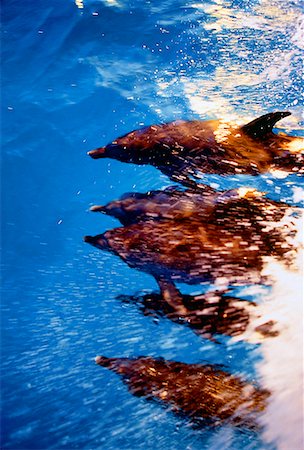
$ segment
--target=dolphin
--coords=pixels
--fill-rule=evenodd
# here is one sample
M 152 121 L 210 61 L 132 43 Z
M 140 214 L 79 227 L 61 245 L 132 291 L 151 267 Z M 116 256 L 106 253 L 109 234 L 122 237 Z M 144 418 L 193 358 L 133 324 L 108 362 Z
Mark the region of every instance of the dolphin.
M 136 396 L 158 401 L 167 406 L 176 413 L 182 414 L 189 418 L 194 423 L 219 425 L 226 422 L 239 426 L 247 426 L 252 427 L 256 426 L 256 418 L 265 408 L 270 393 L 253 383 L 246 381 L 239 377 L 231 374 L 214 365 L 194 364 L 188 364 L 149 357 L 141 357 L 133 359 L 125 358 L 108 358 L 104 356 L 97 356 L 95 360 L 97 364 L 118 374 L 127 385 L 131 393 Z
M 177 220 L 189 217 L 196 213 L 203 217 L 214 207 L 214 204 L 222 194 L 207 185 L 201 185 L 201 190 L 188 189 L 184 191 L 176 187 L 171 186 L 163 190 L 150 191 L 147 193 L 141 193 L 133 192 L 124 194 L 119 200 L 113 201 L 105 205 L 94 205 L 89 209 L 94 212 L 101 212 L 116 218 L 124 225 L 129 225 L 144 220 L 173 219 Z
M 94 205 L 89 209 L 94 212 L 100 212 L 115 217 L 125 226 L 133 224 L 145 220 L 180 220 L 192 218 L 197 220 L 208 221 L 210 216 L 217 210 L 221 209 L 224 204 L 230 205 L 228 213 L 231 216 L 231 209 L 245 204 L 249 202 L 253 207 L 258 205 L 261 213 L 266 214 L 269 221 L 271 214 L 275 216 L 274 220 L 278 220 L 278 216 L 282 217 L 290 206 L 283 202 L 277 202 L 265 197 L 265 193 L 257 191 L 256 189 L 243 187 L 241 188 L 222 191 L 217 191 L 207 185 L 201 185 L 200 189 L 196 190 L 189 188 L 184 190 L 171 186 L 163 190 L 150 191 L 147 193 L 141 193 L 133 192 L 124 194 L 119 200 L 112 201 L 105 205 Z
M 111 158 L 124 162 L 139 164 L 149 164 L 156 167 L 173 180 L 190 187 L 196 187 L 193 177 L 198 178 L 200 173 L 206 173 L 226 175 L 243 174 L 255 175 L 279 170 L 289 173 L 297 172 L 304 173 L 304 139 L 288 135 L 284 133 L 274 134 L 273 128 L 277 121 L 291 115 L 286 111 L 278 111 L 266 114 L 244 125 L 240 126 L 223 120 L 187 121 L 182 120 L 156 125 L 152 125 L 126 134 L 116 139 L 107 145 L 88 152 L 92 158 Z
M 119 257 L 131 267 L 148 273 L 154 276 L 166 301 L 180 314 L 185 315 L 189 313 L 174 282 L 182 282 L 192 284 L 223 281 L 227 284 L 243 284 L 260 282 L 265 257 L 273 256 L 289 264 L 292 245 L 288 240 L 292 232 L 292 225 L 288 225 L 286 217 L 294 212 L 292 208 L 286 210 L 285 203 L 282 211 L 278 202 L 263 203 L 244 197 L 220 203 L 205 221 L 193 216 L 180 220 L 146 220 L 123 227 L 110 230 L 96 236 L 86 236 L 84 240 L 99 249 L 110 251 Z
M 161 317 L 165 317 L 176 323 L 188 326 L 191 329 L 198 335 L 216 342 L 216 336 L 223 335 L 234 337 L 244 335 L 252 320 L 261 317 L 258 311 L 257 304 L 254 302 L 213 291 L 207 293 L 196 295 L 187 295 L 181 294 L 183 303 L 189 312 L 186 316 L 181 317 L 163 297 L 162 295 L 155 293 L 151 293 L 143 295 L 121 295 L 117 297 L 121 302 L 129 304 L 135 304 L 144 316 Z M 277 322 L 269 320 L 254 328 L 254 333 L 261 338 L 271 337 L 275 337 L 279 334 L 275 327 Z

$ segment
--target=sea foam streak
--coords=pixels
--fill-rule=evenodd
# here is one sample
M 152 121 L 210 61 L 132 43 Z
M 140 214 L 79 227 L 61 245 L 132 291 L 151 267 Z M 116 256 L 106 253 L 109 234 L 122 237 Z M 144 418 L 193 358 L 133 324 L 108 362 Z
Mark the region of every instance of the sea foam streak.
M 271 392 L 267 407 L 260 419 L 264 432 L 264 440 L 275 444 L 278 450 L 299 450 L 304 448 L 303 415 L 303 285 L 303 236 L 304 210 L 299 210 L 297 217 L 293 217 L 292 208 L 280 222 L 279 226 L 286 230 L 286 241 L 293 248 L 289 253 L 291 265 L 287 265 L 273 258 L 265 258 L 262 275 L 266 277 L 271 284 L 271 290 L 267 293 L 259 286 L 243 289 L 242 294 L 258 295 L 261 299 L 254 311 L 250 310 L 251 317 L 249 326 L 244 334 L 233 338 L 234 341 L 244 340 L 260 344 L 258 351 L 262 357 L 257 367 L 260 384 Z M 269 330 L 269 334 L 263 335 L 257 331 L 263 329 Z M 272 225 L 270 223 L 269 228 L 270 234 Z
M 295 263 L 292 268 L 287 268 L 279 262 L 272 260 L 268 260 L 264 269 L 264 275 L 271 277 L 273 284 L 270 294 L 266 296 L 263 303 L 260 307 L 264 320 L 270 319 L 276 322 L 276 329 L 280 332 L 276 337 L 268 338 L 263 341 L 260 348 L 263 358 L 257 367 L 263 387 L 269 389 L 272 394 L 267 408 L 261 419 L 265 429 L 264 434 L 265 440 L 274 442 L 279 450 L 295 450 L 302 449 L 304 441 L 303 430 L 304 419 L 303 414 L 303 212 L 297 219 L 293 220 L 297 229 L 297 233 L 294 239 Z

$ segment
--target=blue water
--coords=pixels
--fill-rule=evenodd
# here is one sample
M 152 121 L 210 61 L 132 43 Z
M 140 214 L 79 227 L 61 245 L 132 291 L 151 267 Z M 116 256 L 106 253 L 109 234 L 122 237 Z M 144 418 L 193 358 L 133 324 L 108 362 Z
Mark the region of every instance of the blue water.
M 281 125 L 297 136 L 301 131 L 301 72 L 299 26 L 300 1 L 220 1 L 216 2 L 126 0 L 80 1 L 4 0 L 2 6 L 2 310 L 2 448 L 11 449 L 192 449 L 265 449 L 270 447 L 256 434 L 224 427 L 213 430 L 197 430 L 157 404 L 133 397 L 117 376 L 95 365 L 94 355 L 131 356 L 148 355 L 187 362 L 207 361 L 226 365 L 229 371 L 254 378 L 257 353 L 250 344 L 220 345 L 200 338 L 187 329 L 161 318 L 158 322 L 141 315 L 133 305 L 123 305 L 116 296 L 158 289 L 152 277 L 129 268 L 113 255 L 102 253 L 82 242 L 82 235 L 100 233 L 119 224 L 114 219 L 89 213 L 89 205 L 106 203 L 129 191 L 145 191 L 170 185 L 169 180 L 154 168 L 130 165 L 108 160 L 93 161 L 85 153 L 139 126 L 178 119 L 229 117 L 248 120 L 272 110 L 292 110 L 293 116 Z M 227 178 L 207 176 L 204 181 L 225 188 L 247 184 L 268 192 L 272 198 L 294 202 L 294 189 L 302 184 L 296 175 L 279 181 L 270 176 Z

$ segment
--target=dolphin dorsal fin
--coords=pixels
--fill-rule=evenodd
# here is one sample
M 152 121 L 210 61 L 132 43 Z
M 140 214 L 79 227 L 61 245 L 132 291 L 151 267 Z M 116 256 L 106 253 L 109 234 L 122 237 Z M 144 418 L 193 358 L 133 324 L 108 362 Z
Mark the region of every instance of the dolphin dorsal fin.
M 287 111 L 279 112 L 274 112 L 266 114 L 256 119 L 241 127 L 242 131 L 249 136 L 255 139 L 264 138 L 267 134 L 271 133 L 274 126 L 276 122 L 287 116 L 291 115 L 291 113 Z

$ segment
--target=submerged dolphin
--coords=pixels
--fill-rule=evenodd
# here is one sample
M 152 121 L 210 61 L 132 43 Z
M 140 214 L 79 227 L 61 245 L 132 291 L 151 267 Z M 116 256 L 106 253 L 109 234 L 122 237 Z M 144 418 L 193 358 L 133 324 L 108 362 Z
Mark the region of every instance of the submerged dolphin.
M 276 170 L 281 170 L 289 172 L 303 172 L 304 154 L 304 139 L 280 133 L 275 135 L 272 130 L 276 122 L 285 117 L 289 116 L 291 112 L 274 112 L 262 116 L 243 126 L 237 126 L 221 120 L 193 121 L 176 121 L 158 125 L 154 125 L 133 131 L 115 140 L 107 145 L 87 153 L 93 158 L 112 158 L 124 162 L 139 164 L 150 164 L 158 168 L 173 180 L 192 187 L 196 185 L 190 177 L 197 177 L 199 172 L 227 175 L 232 174 L 249 174 L 254 175 Z
M 123 295 L 116 297 L 124 303 L 135 304 L 138 308 L 145 316 L 160 317 L 166 317 L 174 322 L 188 326 L 198 335 L 205 338 L 209 338 L 213 340 L 216 335 L 239 336 L 244 334 L 253 319 L 260 317 L 257 308 L 257 304 L 247 300 L 234 297 L 215 292 L 209 292 L 205 294 L 195 295 L 181 295 L 182 301 L 186 309 L 189 311 L 187 315 L 181 317 L 164 298 L 162 295 L 154 293 L 136 296 L 131 296 Z M 269 320 L 254 328 L 254 330 L 261 338 L 278 336 L 278 332 L 275 328 L 275 321 Z
M 286 224 L 285 217 L 294 211 L 286 209 L 286 204 L 281 211 L 280 202 L 260 203 L 248 198 L 238 198 L 233 201 L 222 202 L 209 216 L 206 222 L 191 216 L 182 220 L 149 220 L 110 230 L 97 236 L 86 236 L 84 240 L 97 248 L 110 251 L 117 255 L 131 267 L 148 273 L 154 276 L 166 301 L 180 314 L 185 315 L 189 313 L 182 300 L 181 295 L 174 285 L 174 281 L 194 284 L 224 280 L 226 284 L 238 283 L 260 282 L 265 256 L 271 256 L 288 261 L 291 248 L 287 240 L 292 232 Z M 281 226 L 281 219 L 286 226 Z
M 217 211 L 222 209 L 224 205 L 229 205 L 227 213 L 230 217 L 232 208 L 238 208 L 248 206 L 250 201 L 251 210 L 258 206 L 260 215 L 267 216 L 265 220 L 278 220 L 278 216 L 282 217 L 290 206 L 282 202 L 276 202 L 264 197 L 264 194 L 254 189 L 244 187 L 237 189 L 232 189 L 225 191 L 217 191 L 209 186 L 205 185 L 201 185 L 199 190 L 190 189 L 182 190 L 174 187 L 170 187 L 163 190 L 150 191 L 147 193 L 129 193 L 125 194 L 118 200 L 112 201 L 105 205 L 94 205 L 89 209 L 94 212 L 101 212 L 116 218 L 124 225 L 130 225 L 145 220 L 180 220 L 192 218 L 196 220 L 208 221 L 211 215 Z
M 118 219 L 124 225 L 129 225 L 143 220 L 170 219 L 175 219 L 177 220 L 189 217 L 196 213 L 202 217 L 206 217 L 211 209 L 213 209 L 215 203 L 222 193 L 217 191 L 206 185 L 201 185 L 201 190 L 196 190 L 188 189 L 184 191 L 174 187 L 170 187 L 163 190 L 150 191 L 147 193 L 128 193 L 123 195 L 119 200 L 113 201 L 105 205 L 95 205 L 89 209 L 95 212 L 102 212 Z
M 217 425 L 227 421 L 235 425 L 253 426 L 257 415 L 263 411 L 269 396 L 269 392 L 257 386 L 212 365 L 188 364 L 149 357 L 141 357 L 136 359 L 120 358 L 109 358 L 102 356 L 96 356 L 96 363 L 120 375 L 133 395 L 146 397 L 148 399 L 158 400 L 167 405 L 175 412 L 184 414 L 195 422 L 212 423 Z

